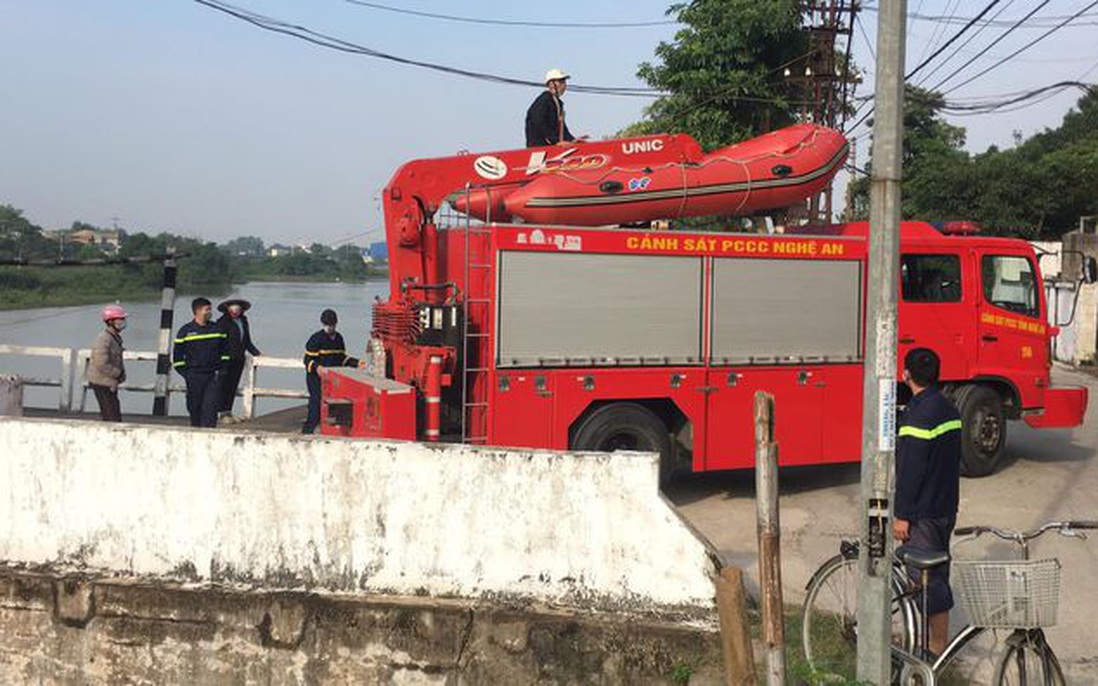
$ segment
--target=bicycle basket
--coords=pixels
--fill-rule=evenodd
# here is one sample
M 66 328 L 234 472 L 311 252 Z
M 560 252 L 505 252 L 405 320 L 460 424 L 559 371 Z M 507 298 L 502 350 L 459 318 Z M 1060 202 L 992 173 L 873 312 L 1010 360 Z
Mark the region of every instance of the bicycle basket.
M 1038 560 L 984 561 L 954 561 L 954 568 L 963 606 L 968 614 L 972 625 L 991 628 L 1034 628 L 1056 625 L 1060 580 L 1060 562 L 1056 559 Z

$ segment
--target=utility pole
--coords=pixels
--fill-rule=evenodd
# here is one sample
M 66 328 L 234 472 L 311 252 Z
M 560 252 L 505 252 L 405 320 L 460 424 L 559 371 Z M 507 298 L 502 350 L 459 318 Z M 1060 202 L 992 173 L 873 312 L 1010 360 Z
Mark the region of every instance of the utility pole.
M 894 485 L 896 372 L 897 366 L 897 281 L 899 258 L 899 231 L 901 191 L 906 0 L 884 0 L 879 6 L 871 184 L 867 303 L 867 324 L 864 374 L 861 491 L 862 509 L 858 609 L 857 677 L 873 684 L 890 684 L 892 539 L 891 522 Z

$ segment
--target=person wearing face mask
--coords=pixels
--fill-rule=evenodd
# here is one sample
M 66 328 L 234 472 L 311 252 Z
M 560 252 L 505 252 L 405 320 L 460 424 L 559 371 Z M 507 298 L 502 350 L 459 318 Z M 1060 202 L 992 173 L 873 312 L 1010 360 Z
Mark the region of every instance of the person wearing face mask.
M 249 301 L 237 297 L 220 302 L 217 309 L 223 313 L 216 323 L 226 334 L 229 359 L 225 364 L 220 375 L 219 404 L 218 409 L 221 423 L 231 423 L 238 420 L 232 416 L 232 410 L 245 362 L 245 353 L 249 353 L 254 357 L 261 356 L 260 352 L 251 339 L 249 320 L 244 313 L 250 309 L 251 305 Z
M 219 375 L 225 363 L 229 360 L 227 334 L 215 323 L 211 322 L 211 302 L 202 296 L 192 301 L 193 320 L 183 325 L 176 334 L 173 350 L 173 366 L 184 378 L 187 386 L 186 403 L 192 427 L 216 427 L 219 396 Z
M 125 382 L 126 376 L 123 360 L 123 344 L 121 333 L 125 328 L 128 314 L 120 305 L 112 304 L 102 308 L 101 318 L 105 324 L 105 329 L 98 335 L 91 349 L 91 355 L 86 373 L 87 381 L 95 396 L 100 409 L 101 421 L 120 422 L 121 416 L 118 389 L 119 385 Z
M 313 434 L 320 422 L 321 383 L 318 369 L 322 367 L 364 367 L 365 363 L 347 354 L 343 337 L 336 330 L 338 319 L 336 312 L 331 309 L 325 309 L 320 317 L 323 328 L 313 334 L 306 342 L 304 360 L 309 397 L 307 418 L 302 429 L 303 434 Z

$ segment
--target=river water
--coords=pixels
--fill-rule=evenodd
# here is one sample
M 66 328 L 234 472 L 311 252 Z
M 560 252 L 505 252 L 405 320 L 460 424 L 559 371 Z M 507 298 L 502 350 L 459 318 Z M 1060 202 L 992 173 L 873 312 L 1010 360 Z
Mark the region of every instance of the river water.
M 252 283 L 237 286 L 232 295 L 249 300 L 253 304 L 248 314 L 254 343 L 266 356 L 301 358 L 307 338 L 320 327 L 319 318 L 321 310 L 331 307 L 340 315 L 339 327 L 351 355 L 362 357 L 371 323 L 371 306 L 375 297 L 388 295 L 388 280 L 362 283 Z M 89 348 L 102 327 L 99 315 L 102 305 L 46 308 L 0 312 L 0 343 L 12 345 Z M 130 315 L 123 336 L 126 349 L 134 351 L 156 351 L 159 336 L 160 304 L 121 302 Z M 0 355 L 0 374 L 58 378 L 61 370 L 60 361 L 54 358 Z M 258 385 L 269 388 L 305 388 L 304 371 L 259 368 Z M 57 388 L 25 388 L 24 403 L 27 407 L 57 408 L 58 392 Z M 155 362 L 127 361 L 127 376 L 134 383 L 148 384 L 154 381 Z M 121 393 L 123 412 L 151 412 L 153 397 L 151 393 Z M 173 332 L 191 318 L 190 303 L 194 294 L 178 294 L 174 311 Z M 300 405 L 304 401 L 262 398 L 257 400 L 257 411 L 263 413 Z M 173 392 L 170 401 L 171 414 L 185 414 L 184 398 Z M 86 401 L 88 410 L 98 409 L 91 393 Z M 238 398 L 235 410 L 241 413 L 241 402 Z M 223 298 L 210 298 L 216 306 Z M 77 391 L 73 403 L 80 403 Z

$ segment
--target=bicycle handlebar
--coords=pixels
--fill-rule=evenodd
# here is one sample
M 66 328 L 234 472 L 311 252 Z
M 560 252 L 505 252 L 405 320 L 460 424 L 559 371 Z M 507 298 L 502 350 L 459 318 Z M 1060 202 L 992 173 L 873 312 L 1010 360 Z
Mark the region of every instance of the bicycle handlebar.
M 1026 541 L 1036 538 L 1050 530 L 1056 530 L 1063 535 L 1075 535 L 1074 530 L 1093 529 L 1098 529 L 1098 521 L 1088 520 L 1075 520 L 1071 521 L 1057 521 L 1049 522 L 1032 531 L 1016 531 L 1001 529 L 991 526 L 969 526 L 956 528 L 954 532 L 954 536 L 970 536 L 974 538 L 986 533 L 991 533 L 1005 540 L 1016 541 Z

